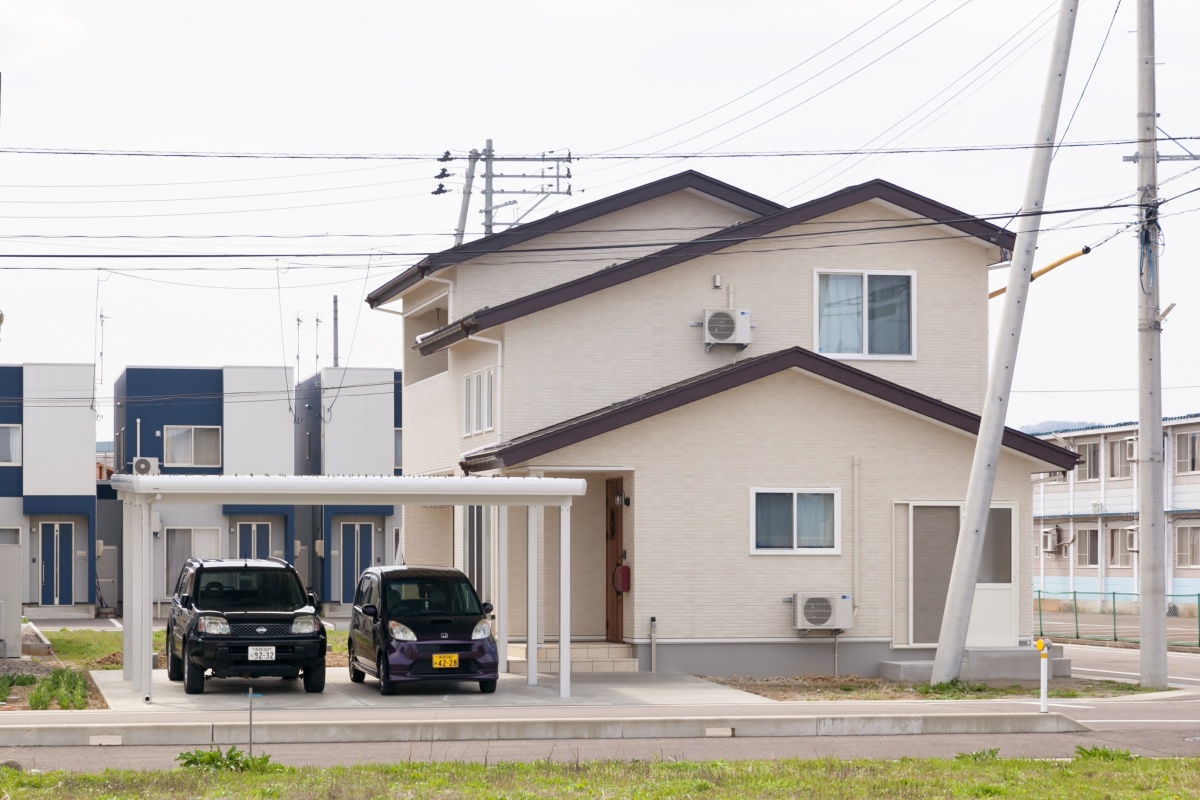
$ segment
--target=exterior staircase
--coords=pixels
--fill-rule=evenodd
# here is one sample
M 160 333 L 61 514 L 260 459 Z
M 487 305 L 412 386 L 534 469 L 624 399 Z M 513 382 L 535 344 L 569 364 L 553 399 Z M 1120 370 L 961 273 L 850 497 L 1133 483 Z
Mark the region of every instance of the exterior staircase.
M 571 674 L 591 673 L 639 672 L 639 660 L 634 657 L 631 645 L 607 642 L 572 642 L 571 647 Z M 558 673 L 560 669 L 560 649 L 558 643 L 546 643 L 538 647 L 538 673 Z M 528 674 L 526 643 L 510 643 L 508 647 L 509 673 Z

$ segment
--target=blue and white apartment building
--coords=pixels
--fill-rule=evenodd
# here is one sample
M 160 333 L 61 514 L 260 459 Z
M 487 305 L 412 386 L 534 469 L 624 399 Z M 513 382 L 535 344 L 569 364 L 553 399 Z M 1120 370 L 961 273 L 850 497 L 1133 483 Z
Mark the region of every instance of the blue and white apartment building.
M 1039 436 L 1075 450 L 1081 456 L 1074 471 L 1046 475 L 1033 489 L 1033 510 L 1035 525 L 1033 589 L 1049 595 L 1068 592 L 1138 595 L 1139 518 L 1136 462 L 1138 450 L 1137 423 L 1126 423 L 1057 431 Z M 1195 597 L 1200 593 L 1200 413 L 1164 419 L 1164 499 L 1168 594 Z
M 97 519 L 95 433 L 97 415 L 93 364 L 29 364 L 0 367 L 0 544 L 20 556 L 21 604 L 30 608 L 49 607 L 56 609 L 95 602 L 97 555 Z
M 342 474 L 353 475 L 399 474 L 401 411 L 399 373 L 389 369 L 326 369 L 296 387 L 291 369 L 279 366 L 206 368 L 130 367 L 117 379 L 114 415 L 114 465 L 118 473 L 156 471 L 163 474 L 268 475 Z M 348 575 L 350 588 L 363 565 L 391 563 L 398 557 L 400 514 L 391 506 L 339 506 L 247 505 L 229 504 L 158 504 L 152 511 L 154 598 L 167 599 L 183 562 L 190 557 L 281 557 L 294 564 L 308 583 L 337 613 Z M 102 527 L 118 540 L 122 515 L 110 487 L 100 486 Z

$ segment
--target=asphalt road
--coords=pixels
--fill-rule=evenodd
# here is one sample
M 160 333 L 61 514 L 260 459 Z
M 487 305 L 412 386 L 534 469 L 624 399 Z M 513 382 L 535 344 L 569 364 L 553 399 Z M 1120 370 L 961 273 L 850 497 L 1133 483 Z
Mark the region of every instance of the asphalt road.
M 1070 716 L 1092 729 L 1084 732 L 1043 734 L 937 735 L 672 739 L 533 740 L 396 743 L 339 743 L 256 746 L 255 753 L 269 752 L 278 764 L 324 766 L 382 762 L 462 760 L 484 762 L 548 759 L 567 762 L 600 759 L 724 760 L 834 757 L 846 758 L 952 757 L 956 754 L 998 748 L 1002 757 L 1070 758 L 1078 747 L 1109 747 L 1151 757 L 1182 756 L 1200 759 L 1200 654 L 1172 653 L 1167 657 L 1170 682 L 1182 690 L 1175 696 L 1064 700 L 1052 701 L 1051 710 Z M 0 751 L 0 759 L 15 758 L 28 768 L 99 771 L 119 761 L 122 767 L 140 769 L 171 768 L 182 747 L 125 746 L 117 750 L 104 747 L 17 748 Z M 1076 676 L 1136 679 L 1139 651 L 1066 644 Z M 808 713 L 822 703 L 778 704 Z M 918 704 L 906 701 L 894 709 L 911 713 Z M 846 713 L 859 713 L 854 701 L 845 701 Z M 1014 701 L 994 701 L 1011 709 Z M 1036 699 L 1024 704 L 1036 710 Z M 941 704 L 959 701 L 928 701 Z

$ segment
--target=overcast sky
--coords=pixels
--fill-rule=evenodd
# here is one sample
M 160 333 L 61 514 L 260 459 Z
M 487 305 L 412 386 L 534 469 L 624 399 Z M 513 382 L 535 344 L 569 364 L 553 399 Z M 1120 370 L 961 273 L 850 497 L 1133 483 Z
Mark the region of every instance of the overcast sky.
M 0 2 L 0 255 L 86 256 L 90 258 L 0 258 L 0 363 L 96 362 L 100 438 L 110 438 L 112 384 L 125 366 L 297 365 L 300 378 L 333 363 L 333 296 L 340 297 L 340 356 L 343 366 L 399 367 L 399 318 L 365 308 L 363 296 L 424 255 L 453 245 L 464 161 L 449 162 L 448 194 L 434 196 L 437 153 L 461 155 L 493 138 L 497 155 L 573 154 L 571 197 L 549 197 L 526 220 L 691 168 L 790 206 L 877 177 L 1002 225 L 1021 203 L 1031 152 L 1008 148 L 1032 141 L 1059 0 L 912 0 L 692 2 L 265 2 Z M 1050 176 L 1049 210 L 1115 208 L 1052 214 L 1044 222 L 1037 267 L 1087 245 L 1100 247 L 1033 284 L 1008 422 L 1016 427 L 1049 419 L 1106 422 L 1136 420 L 1136 252 L 1128 203 L 1137 182 L 1130 141 L 1135 133 L 1135 0 L 1082 1 L 1060 134 L 1073 116 Z M 1200 212 L 1200 190 L 1163 206 L 1162 304 L 1177 303 L 1163 334 L 1164 413 L 1200 413 Z M 1166 155 L 1199 152 L 1200 2 L 1161 0 L 1158 4 L 1158 105 Z M 1200 161 L 1160 164 L 1161 197 L 1172 198 L 1200 187 Z M 398 156 L 394 158 L 199 158 L 210 153 L 304 156 Z M 528 211 L 536 197 L 515 195 L 498 217 L 509 221 Z M 846 157 L 824 152 L 880 148 L 925 151 Z M 467 229 L 477 236 L 482 220 L 473 207 Z M 1002 300 L 991 301 L 996 325 Z

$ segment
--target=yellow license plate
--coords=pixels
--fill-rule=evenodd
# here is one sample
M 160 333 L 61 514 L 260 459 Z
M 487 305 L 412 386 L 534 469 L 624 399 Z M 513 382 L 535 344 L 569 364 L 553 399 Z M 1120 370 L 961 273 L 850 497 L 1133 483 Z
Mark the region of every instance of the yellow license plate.
M 434 668 L 457 668 L 459 665 L 459 658 L 458 654 L 434 654 L 432 658 Z

